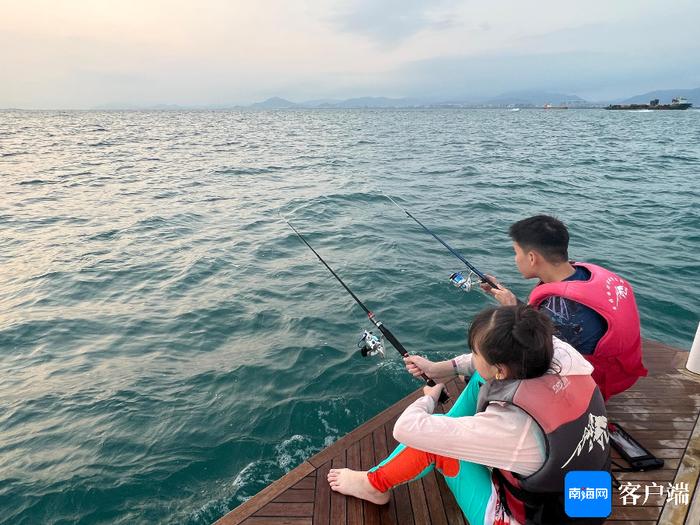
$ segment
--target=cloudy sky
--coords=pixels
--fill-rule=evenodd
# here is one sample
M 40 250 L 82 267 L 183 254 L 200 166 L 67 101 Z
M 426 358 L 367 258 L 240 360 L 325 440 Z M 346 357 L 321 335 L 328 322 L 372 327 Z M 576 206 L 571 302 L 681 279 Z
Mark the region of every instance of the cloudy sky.
M 0 0 L 0 107 L 45 108 L 88 108 L 103 105 L 141 105 L 164 104 L 197 105 L 251 103 L 274 95 L 294 100 L 379 96 L 466 100 L 518 90 L 545 90 L 576 94 L 593 101 L 630 96 L 654 89 L 700 87 L 700 39 L 697 35 L 700 7 L 698 0 L 590 0 L 583 2 L 500 0 L 250 0 Z

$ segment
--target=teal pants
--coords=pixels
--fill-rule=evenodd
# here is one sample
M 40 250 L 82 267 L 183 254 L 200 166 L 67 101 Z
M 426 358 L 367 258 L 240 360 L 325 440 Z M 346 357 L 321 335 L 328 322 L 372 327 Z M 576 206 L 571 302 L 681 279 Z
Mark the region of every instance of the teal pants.
M 417 475 L 409 479 L 405 479 L 396 484 L 405 483 L 419 479 L 437 467 L 438 471 L 443 475 L 447 485 L 452 492 L 460 508 L 471 525 L 483 525 L 486 508 L 492 492 L 491 473 L 489 469 L 482 465 L 466 461 L 458 460 L 459 466 L 456 473 L 452 470 L 447 474 L 441 469 L 439 461 L 431 460 L 426 456 L 424 469 Z M 457 417 L 472 416 L 476 413 L 477 401 L 480 386 L 485 382 L 476 372 L 471 378 L 467 386 L 450 410 L 442 417 Z M 392 468 L 391 461 L 398 462 L 392 467 L 400 472 L 401 468 L 398 464 L 406 455 L 400 455 L 407 447 L 400 443 L 389 456 L 368 472 L 374 472 L 383 467 Z M 455 464 L 453 459 L 451 465 Z

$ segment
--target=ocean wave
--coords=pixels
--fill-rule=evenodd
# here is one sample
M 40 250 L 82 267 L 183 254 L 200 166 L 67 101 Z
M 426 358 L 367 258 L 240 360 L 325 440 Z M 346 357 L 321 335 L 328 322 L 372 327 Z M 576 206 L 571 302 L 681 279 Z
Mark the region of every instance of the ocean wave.
M 40 185 L 53 184 L 56 182 L 43 179 L 33 179 L 29 180 L 26 180 L 18 182 L 17 185 L 22 186 L 31 186 Z
M 277 172 L 287 169 L 281 166 L 269 165 L 271 166 L 257 167 L 227 167 L 215 169 L 212 173 L 214 175 L 259 175 Z
M 464 265 L 386 198 L 382 189 L 483 270 L 496 274 L 524 299 L 532 287 L 514 268 L 508 226 L 517 219 L 540 212 L 556 214 L 570 226 L 572 256 L 606 265 L 634 283 L 644 336 L 687 349 L 697 326 L 698 299 L 691 293 L 698 279 L 700 242 L 695 168 L 700 157 L 698 118 L 673 127 L 663 119 L 622 119 L 604 112 L 582 110 L 563 115 L 520 112 L 528 126 L 515 126 L 506 111 L 370 111 L 335 112 L 20 112 L 0 124 L 5 153 L 23 153 L 3 164 L 4 198 L 0 304 L 0 397 L 7 402 L 0 424 L 5 439 L 0 458 L 8 473 L 0 490 L 5 520 L 20 523 L 80 522 L 89 523 L 179 522 L 208 524 L 419 385 L 405 371 L 398 353 L 388 345 L 385 360 L 361 358 L 356 345 L 362 330 L 373 328 L 362 310 L 276 214 L 279 209 L 305 236 L 350 287 L 409 349 L 439 360 L 466 350 L 465 325 L 486 303 L 480 293 L 463 294 L 448 283 L 448 275 Z M 672 274 L 675 293 L 660 284 Z M 396 126 L 398 117 L 413 125 Z

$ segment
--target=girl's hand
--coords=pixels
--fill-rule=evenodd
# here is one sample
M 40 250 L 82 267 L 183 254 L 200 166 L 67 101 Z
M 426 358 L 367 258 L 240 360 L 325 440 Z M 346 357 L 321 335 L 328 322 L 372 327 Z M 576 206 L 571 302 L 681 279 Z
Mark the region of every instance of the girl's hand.
M 425 386 L 423 389 L 424 395 L 432 397 L 436 405 L 438 403 L 440 395 L 444 388 L 444 383 L 438 383 L 433 386 Z
M 407 371 L 416 378 L 420 378 L 423 373 L 429 378 L 433 378 L 433 373 L 434 363 L 427 359 L 416 355 L 412 355 L 408 357 L 404 357 L 404 361 Z

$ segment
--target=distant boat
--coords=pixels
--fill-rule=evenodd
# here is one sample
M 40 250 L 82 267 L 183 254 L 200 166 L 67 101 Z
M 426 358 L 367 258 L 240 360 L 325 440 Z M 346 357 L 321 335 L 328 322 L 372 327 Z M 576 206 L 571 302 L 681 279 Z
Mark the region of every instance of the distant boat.
M 556 106 L 549 103 L 545 103 L 543 107 L 543 109 L 568 109 L 568 106 L 566 105 L 558 105 Z
M 686 110 L 694 105 L 682 97 L 676 97 L 678 98 L 673 98 L 671 104 L 659 104 L 659 99 L 652 99 L 649 104 L 630 104 L 620 105 L 622 104 L 609 105 L 604 109 L 611 110 Z
M 514 112 L 520 111 L 520 108 L 516 107 L 514 108 L 510 108 L 509 111 Z

